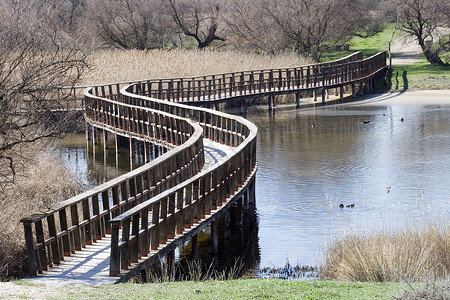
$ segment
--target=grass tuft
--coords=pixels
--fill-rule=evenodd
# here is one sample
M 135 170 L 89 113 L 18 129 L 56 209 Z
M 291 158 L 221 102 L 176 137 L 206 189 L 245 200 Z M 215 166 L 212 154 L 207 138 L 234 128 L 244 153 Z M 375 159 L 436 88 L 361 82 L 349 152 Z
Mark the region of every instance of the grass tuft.
M 361 281 L 383 282 L 390 281 L 403 281 L 412 282 L 423 281 L 431 277 L 439 279 L 447 278 L 450 273 L 450 226 L 439 227 L 430 225 L 422 229 L 412 229 L 395 233 L 386 232 L 376 233 L 364 236 L 349 235 L 332 243 L 326 251 L 325 261 L 320 271 L 320 278 L 328 280 Z

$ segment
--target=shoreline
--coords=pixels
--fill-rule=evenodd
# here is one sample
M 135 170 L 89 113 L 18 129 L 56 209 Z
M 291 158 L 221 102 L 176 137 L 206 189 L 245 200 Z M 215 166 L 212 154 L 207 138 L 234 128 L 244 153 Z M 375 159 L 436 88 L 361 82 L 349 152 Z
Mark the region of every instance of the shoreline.
M 343 101 L 339 101 L 338 97 L 330 94 L 330 98 L 326 100 L 325 105 L 323 105 L 321 100 L 314 101 L 312 97 L 302 98 L 300 107 L 298 111 L 314 109 L 326 106 L 343 105 L 389 105 L 393 104 L 404 105 L 450 105 L 450 89 L 446 89 L 444 90 L 409 90 L 402 92 L 396 92 L 374 93 L 366 94 L 352 98 L 350 94 L 345 94 Z M 274 114 L 278 111 L 283 112 L 290 110 L 296 110 L 295 103 L 289 102 L 291 103 L 284 103 L 276 104 L 273 109 Z M 247 112 L 257 112 L 268 111 L 267 103 L 262 103 L 258 104 L 248 105 Z M 229 113 L 239 114 L 239 107 L 231 107 L 226 109 Z

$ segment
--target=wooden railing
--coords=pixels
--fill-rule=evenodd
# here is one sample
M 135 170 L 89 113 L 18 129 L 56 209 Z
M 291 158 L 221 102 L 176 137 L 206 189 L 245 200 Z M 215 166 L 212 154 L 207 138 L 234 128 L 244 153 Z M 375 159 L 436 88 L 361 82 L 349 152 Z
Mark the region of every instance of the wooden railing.
M 342 59 L 330 62 L 290 68 L 255 70 L 174 79 L 155 79 L 139 82 L 134 92 L 154 98 L 166 100 L 174 102 L 195 103 L 214 101 L 216 102 L 255 95 L 260 96 L 267 94 L 277 94 L 290 93 L 301 90 L 310 90 L 327 86 L 331 87 L 361 79 L 383 67 L 381 63 L 384 52 L 367 60 L 362 60 L 362 52 L 357 52 Z
M 203 128 L 205 137 L 220 143 L 236 147 L 234 154 L 227 156 L 226 161 L 202 172 L 180 184 L 118 216 L 112 220 L 111 257 L 110 276 L 117 276 L 121 269 L 128 269 L 131 263 L 135 263 L 143 256 L 148 256 L 151 251 L 157 251 L 159 247 L 191 227 L 195 223 L 201 223 L 211 212 L 224 204 L 241 188 L 246 186 L 246 182 L 256 173 L 256 140 L 257 128 L 250 122 L 240 117 L 233 116 L 217 111 L 201 108 L 194 109 L 190 106 L 175 104 L 129 93 L 138 88 L 140 84 L 136 84 L 123 89 L 121 93 L 121 101 L 137 107 L 156 107 L 160 110 L 172 114 L 196 119 Z M 147 219 L 151 210 L 152 220 Z M 119 241 L 119 232 L 121 228 L 121 241 Z
M 135 170 L 70 199 L 56 204 L 47 211 L 22 219 L 24 226 L 29 268 L 30 274 L 41 273 L 54 263 L 58 264 L 66 256 L 99 239 L 111 232 L 109 220 L 138 204 L 190 178 L 200 171 L 204 164 L 203 139 L 203 130 L 199 125 L 187 119 L 142 107 L 136 107 L 104 98 L 96 97 L 87 91 L 85 100 L 87 121 L 95 126 L 99 126 L 108 130 L 150 142 L 161 142 L 171 145 L 174 149 L 160 156 L 153 161 Z
M 146 165 L 75 197 L 57 204 L 49 210 L 23 219 L 30 273 L 42 272 L 54 263 L 58 263 L 73 252 L 111 232 L 111 258 L 110 275 L 117 276 L 140 258 L 160 248 L 169 240 L 180 234 L 190 234 L 185 229 L 198 222 L 206 225 L 209 214 L 213 211 L 220 213 L 222 207 L 249 183 L 256 171 L 256 138 L 257 128 L 250 122 L 242 118 L 203 108 L 197 108 L 173 102 L 194 102 L 219 101 L 252 95 L 280 94 L 308 90 L 330 88 L 369 80 L 386 69 L 386 53 L 382 52 L 363 61 L 359 52 L 341 60 L 328 63 L 291 68 L 253 71 L 174 79 L 146 80 L 127 85 L 120 83 L 93 87 L 85 92 L 85 117 L 89 124 L 121 135 L 150 142 L 165 143 L 173 149 Z M 234 147 L 233 154 L 227 156 L 226 160 L 200 172 L 204 164 L 203 137 Z M 119 228 L 122 228 L 122 239 L 119 238 Z

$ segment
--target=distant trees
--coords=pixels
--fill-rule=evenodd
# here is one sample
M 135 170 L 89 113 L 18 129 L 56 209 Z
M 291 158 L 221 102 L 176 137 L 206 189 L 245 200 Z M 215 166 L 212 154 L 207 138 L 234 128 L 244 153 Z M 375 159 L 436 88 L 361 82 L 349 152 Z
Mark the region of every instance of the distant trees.
M 358 31 L 369 28 L 373 21 L 369 19 L 371 10 L 375 5 L 375 1 L 348 0 L 255 0 L 243 1 L 235 0 L 231 6 L 228 22 L 232 32 L 240 37 L 240 39 L 259 48 L 271 51 L 279 49 L 290 48 L 294 51 L 312 57 L 315 61 L 319 61 L 324 53 L 338 45 L 346 42 Z
M 216 0 L 168 0 L 169 13 L 177 27 L 185 36 L 193 38 L 197 42 L 199 50 L 211 45 L 214 40 L 225 41 L 225 34 L 221 28 L 225 24 L 221 24 L 220 16 L 221 10 L 222 12 L 221 2 Z
M 167 25 L 168 16 L 164 13 L 163 0 L 90 0 L 88 5 L 89 9 L 89 17 L 91 21 L 95 26 L 96 32 L 100 38 L 106 45 L 119 48 L 130 49 L 141 49 L 163 48 L 168 39 L 170 29 Z
M 0 6 L 0 68 L 0 189 L 6 184 L 13 181 L 19 164 L 23 147 L 38 140 L 55 135 L 60 124 L 51 123 L 49 111 L 58 107 L 58 102 L 45 100 L 64 97 L 70 90 L 61 87 L 75 85 L 85 66 L 85 57 L 83 53 L 72 46 L 65 35 L 59 31 L 45 10 L 36 10 L 36 7 L 20 4 L 2 2 Z
M 440 54 L 442 51 L 450 46 L 449 32 L 450 26 L 450 2 L 447 0 L 391 0 L 391 9 L 398 17 L 403 31 L 410 35 L 415 37 L 422 50 L 425 57 L 430 64 L 443 64 Z
M 59 0 L 53 1 L 35 0 L 31 3 L 39 3 L 43 7 L 51 8 L 53 13 L 52 20 L 71 36 L 81 40 L 91 40 L 97 47 L 102 46 L 129 49 L 150 49 L 157 48 L 190 47 L 195 46 L 201 49 L 216 45 L 225 45 L 272 53 L 288 50 L 309 56 L 318 62 L 322 57 L 323 53 L 345 43 L 355 34 L 364 37 L 372 35 L 383 29 L 383 16 L 378 9 L 381 2 L 376 0 L 220 0 Z

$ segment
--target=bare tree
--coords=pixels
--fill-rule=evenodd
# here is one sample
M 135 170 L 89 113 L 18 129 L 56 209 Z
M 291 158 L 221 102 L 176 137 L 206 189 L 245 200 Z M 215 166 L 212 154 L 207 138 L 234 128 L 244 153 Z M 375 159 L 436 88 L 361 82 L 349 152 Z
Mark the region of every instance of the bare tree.
M 36 11 L 29 6 L 3 2 L 0 6 L 1 15 L 0 34 L 0 188 L 5 184 L 13 181 L 16 173 L 17 163 L 16 159 L 26 145 L 56 134 L 60 125 L 51 121 L 50 114 L 51 110 L 59 108 L 59 103 L 49 99 L 62 98 L 69 90 L 63 89 L 64 86 L 73 86 L 79 78 L 85 65 L 83 52 L 69 46 L 65 38 L 61 37 L 52 23 L 46 24 L 47 19 L 36 16 Z
M 99 36 L 107 45 L 120 48 L 129 49 L 145 49 L 160 48 L 164 47 L 168 39 L 169 34 L 166 20 L 168 17 L 163 13 L 162 0 L 91 0 L 89 4 L 91 14 L 90 19 L 95 25 Z
M 225 41 L 224 33 L 219 33 L 220 21 L 220 13 L 222 9 L 220 1 L 210 0 L 168 0 L 169 10 L 174 22 L 185 36 L 194 38 L 198 44 L 198 48 L 202 49 L 211 45 L 216 40 L 221 41 Z
M 374 1 L 351 0 L 257 0 L 242 1 L 234 0 L 227 19 L 232 33 L 239 37 L 238 41 L 244 42 L 250 40 L 261 49 L 270 51 L 289 48 L 296 52 L 309 56 L 319 62 L 323 54 L 338 45 L 347 42 L 362 25 L 369 15 L 370 7 Z
M 230 33 L 228 37 L 228 41 L 238 48 L 260 50 L 271 53 L 275 53 L 284 50 L 288 46 L 285 39 L 278 26 L 274 26 L 273 20 L 264 7 L 267 0 L 249 0 L 245 1 L 233 0 L 229 4 L 230 6 L 225 17 L 226 22 Z
M 450 26 L 450 4 L 448 0 L 392 0 L 391 3 L 393 5 L 391 9 L 397 14 L 402 25 L 402 30 L 408 34 L 415 37 L 422 50 L 425 57 L 430 64 L 444 64 L 440 56 L 441 52 L 450 45 L 448 30 Z

